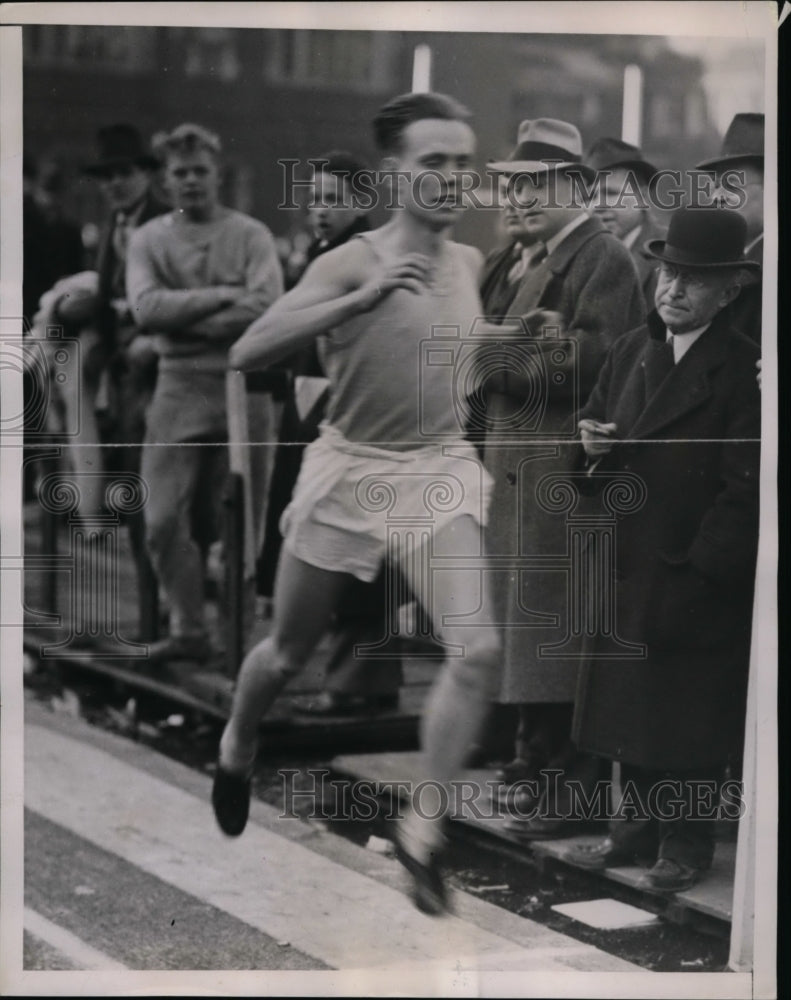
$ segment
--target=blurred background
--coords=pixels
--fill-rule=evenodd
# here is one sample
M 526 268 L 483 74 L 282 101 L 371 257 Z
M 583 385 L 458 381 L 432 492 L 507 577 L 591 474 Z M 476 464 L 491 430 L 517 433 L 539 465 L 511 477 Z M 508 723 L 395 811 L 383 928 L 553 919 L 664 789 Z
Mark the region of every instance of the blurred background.
M 763 111 L 763 41 L 645 36 L 546 34 L 381 32 L 335 30 L 32 25 L 24 27 L 24 152 L 38 164 L 40 196 L 55 211 L 80 222 L 89 267 L 103 210 L 97 185 L 79 170 L 95 156 L 95 133 L 99 126 L 126 120 L 147 136 L 183 121 L 196 121 L 220 133 L 226 149 L 225 202 L 264 221 L 278 238 L 284 258 L 304 228 L 304 212 L 278 210 L 284 180 L 278 158 L 307 159 L 332 148 L 347 148 L 377 165 L 368 123 L 378 107 L 393 95 L 412 89 L 435 89 L 456 96 L 474 112 L 481 170 L 488 159 L 509 154 L 521 119 L 554 116 L 577 124 L 587 147 L 597 136 L 619 136 L 642 146 L 646 158 L 660 167 L 684 169 L 719 150 L 722 135 L 736 111 Z M 496 212 L 467 212 L 458 228 L 457 237 L 487 250 L 496 240 Z

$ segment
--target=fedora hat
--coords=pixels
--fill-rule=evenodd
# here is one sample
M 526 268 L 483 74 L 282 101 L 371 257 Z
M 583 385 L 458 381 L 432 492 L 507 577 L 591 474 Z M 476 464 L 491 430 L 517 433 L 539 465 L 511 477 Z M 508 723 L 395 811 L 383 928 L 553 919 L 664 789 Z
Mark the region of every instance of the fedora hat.
M 519 126 L 516 147 L 505 161 L 490 161 L 488 165 L 494 171 L 506 173 L 543 173 L 551 170 L 572 168 L 592 180 L 596 172 L 582 162 L 582 142 L 580 133 L 574 125 L 557 119 L 541 118 L 533 120 L 525 120 Z
M 104 176 L 111 167 L 125 166 L 136 166 L 153 169 L 161 164 L 146 147 L 138 130 L 129 124 L 115 124 L 98 129 L 97 133 L 98 159 L 82 168 L 85 173 L 95 176 Z
M 731 209 L 719 207 L 694 208 L 684 207 L 676 210 L 671 217 L 666 239 L 654 239 L 646 242 L 643 247 L 649 255 L 660 261 L 680 266 L 709 269 L 740 268 L 760 271 L 760 264 L 745 257 L 746 223 L 739 213 Z
M 598 173 L 609 169 L 624 169 L 629 170 L 640 176 L 647 182 L 657 173 L 657 168 L 643 157 L 641 150 L 636 146 L 615 138 L 605 137 L 597 140 L 591 145 L 585 158 L 585 163 Z
M 745 160 L 751 161 L 763 167 L 764 155 L 765 116 L 760 113 L 739 113 L 734 116 L 724 137 L 720 155 L 697 164 L 697 169 L 712 168 Z

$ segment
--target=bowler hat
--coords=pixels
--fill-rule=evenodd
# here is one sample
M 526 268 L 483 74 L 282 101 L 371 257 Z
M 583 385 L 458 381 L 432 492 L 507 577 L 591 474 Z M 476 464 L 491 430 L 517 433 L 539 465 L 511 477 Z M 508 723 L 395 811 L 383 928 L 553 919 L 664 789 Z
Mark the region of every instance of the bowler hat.
M 611 169 L 624 169 L 629 170 L 640 176 L 647 182 L 657 173 L 657 168 L 644 159 L 641 151 L 638 147 L 618 139 L 606 137 L 595 141 L 589 149 L 585 161 L 595 171 L 600 172 Z
M 525 120 L 519 126 L 516 146 L 506 161 L 490 161 L 488 165 L 492 170 L 507 173 L 544 173 L 551 170 L 572 168 L 592 180 L 596 172 L 582 162 L 582 142 L 580 133 L 574 125 L 557 119 L 541 118 L 533 120 Z
M 666 238 L 649 240 L 644 245 L 646 252 L 657 260 L 680 266 L 709 269 L 740 268 L 760 270 L 760 264 L 745 257 L 746 223 L 739 213 L 731 209 L 714 206 L 703 208 L 678 208 L 671 217 Z
M 724 138 L 719 156 L 702 162 L 697 165 L 697 169 L 705 169 L 745 160 L 754 162 L 763 167 L 764 159 L 764 146 L 765 116 L 760 113 L 740 113 L 735 115 L 729 126 Z
M 113 167 L 132 165 L 153 169 L 159 166 L 159 162 L 145 146 L 138 130 L 130 125 L 122 123 L 100 128 L 97 133 L 97 141 L 99 152 L 97 161 L 83 167 L 83 172 L 96 176 L 103 176 Z

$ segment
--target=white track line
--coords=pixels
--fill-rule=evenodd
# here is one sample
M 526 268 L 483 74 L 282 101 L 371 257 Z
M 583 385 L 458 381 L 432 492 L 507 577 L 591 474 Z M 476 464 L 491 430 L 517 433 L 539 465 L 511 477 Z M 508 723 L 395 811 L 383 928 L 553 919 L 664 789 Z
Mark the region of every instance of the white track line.
M 57 925 L 30 908 L 24 907 L 24 927 L 31 934 L 53 948 L 68 959 L 70 963 L 82 970 L 95 971 L 125 971 L 127 967 L 86 943 L 69 931 Z

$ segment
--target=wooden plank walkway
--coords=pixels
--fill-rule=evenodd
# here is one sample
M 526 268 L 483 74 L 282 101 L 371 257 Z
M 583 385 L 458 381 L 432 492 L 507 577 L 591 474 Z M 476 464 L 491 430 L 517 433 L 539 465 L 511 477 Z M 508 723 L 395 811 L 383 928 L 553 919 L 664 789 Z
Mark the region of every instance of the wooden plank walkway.
M 589 874 L 602 879 L 604 885 L 624 887 L 631 901 L 638 897 L 640 906 L 682 923 L 694 915 L 728 924 L 731 919 L 736 843 L 730 841 L 718 840 L 713 867 L 704 879 L 690 890 L 670 897 L 646 889 L 640 882 L 645 869 L 638 866 L 619 867 Z M 466 835 L 477 835 L 521 857 L 537 862 L 572 866 L 565 855 L 573 845 L 596 842 L 600 837 L 594 834 L 579 835 L 559 840 L 526 842 L 506 827 L 508 817 L 493 797 L 497 784 L 494 769 L 476 769 L 464 772 L 462 780 L 480 790 L 480 796 L 473 805 L 468 801 L 470 792 L 462 793 L 457 803 L 450 802 L 451 813 Z M 398 788 L 397 782 L 414 782 L 418 780 L 418 754 L 414 752 L 386 752 L 336 756 L 331 767 L 350 778 L 375 782 Z
M 314 700 L 323 689 L 328 646 L 323 642 L 305 671 L 288 686 L 262 724 L 262 736 L 276 742 L 279 749 L 316 747 L 332 750 L 354 748 L 387 752 L 337 756 L 333 767 L 350 777 L 382 781 L 408 780 L 416 773 L 414 748 L 417 741 L 417 725 L 427 691 L 437 671 L 437 663 L 421 658 L 404 660 L 404 677 L 398 709 L 373 715 L 318 717 L 300 713 L 299 708 Z M 177 700 L 185 707 L 224 720 L 228 715 L 234 685 L 221 656 L 208 666 L 185 662 L 151 669 L 143 659 L 113 659 L 106 656 L 111 650 L 96 642 L 80 650 L 80 655 L 60 662 L 108 677 L 130 688 Z M 731 920 L 735 843 L 720 841 L 712 870 L 701 884 L 668 900 L 638 886 L 642 869 L 634 867 L 614 868 L 598 874 L 603 882 L 639 899 L 640 905 L 682 921 L 691 913 L 722 923 Z M 76 595 L 69 593 L 67 574 L 59 573 L 58 607 L 62 616 L 59 625 L 47 624 L 44 619 L 46 575 L 42 569 L 26 568 L 24 577 L 26 650 L 34 657 L 42 646 L 58 643 L 70 634 L 70 614 Z M 573 843 L 590 837 L 527 843 L 505 828 L 506 816 L 488 815 L 484 820 L 471 814 L 461 821 L 467 835 L 476 835 L 538 863 L 567 865 L 563 855 Z M 126 530 L 118 529 L 117 606 L 118 636 L 128 641 L 137 633 L 137 615 L 135 579 Z M 26 509 L 25 555 L 41 555 L 41 536 L 34 504 Z M 205 603 L 215 646 L 222 642 L 216 603 Z M 476 770 L 464 775 L 485 789 L 494 779 L 494 770 Z M 271 622 L 258 620 L 252 630 L 250 644 L 266 636 Z M 65 552 L 68 544 L 67 531 L 61 526 L 58 551 Z

